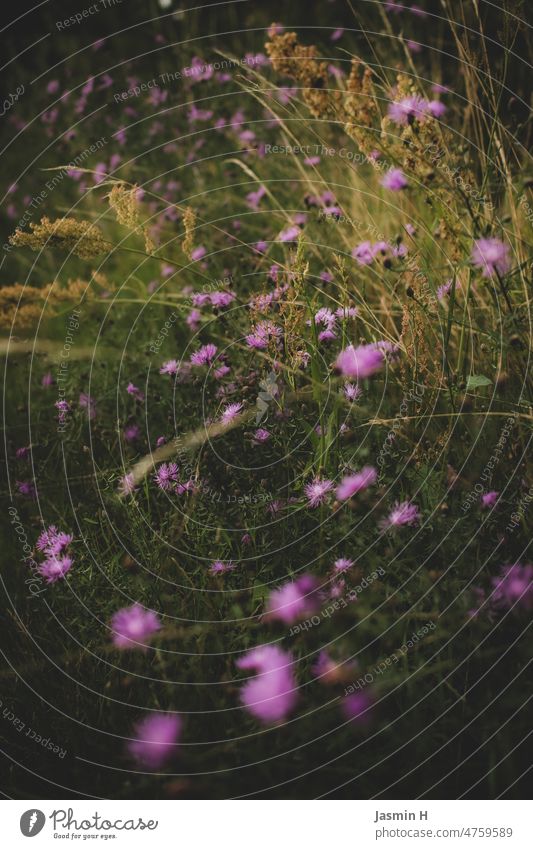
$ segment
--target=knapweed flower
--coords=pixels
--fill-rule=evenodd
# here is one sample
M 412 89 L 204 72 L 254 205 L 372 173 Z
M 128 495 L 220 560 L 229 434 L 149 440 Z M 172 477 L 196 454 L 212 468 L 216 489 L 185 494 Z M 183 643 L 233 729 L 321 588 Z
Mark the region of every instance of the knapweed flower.
M 21 481 L 17 480 L 16 483 L 17 490 L 19 494 L 28 498 L 35 498 L 37 494 L 36 487 L 32 481 Z
M 41 533 L 36 544 L 37 549 L 44 552 L 48 555 L 58 555 L 72 543 L 73 535 L 58 531 L 56 525 L 51 525 Z
M 341 701 L 341 710 L 345 718 L 350 721 L 356 721 L 363 724 L 367 723 L 371 718 L 370 714 L 374 704 L 374 699 L 371 694 L 366 691 L 356 692 L 352 693 L 344 697 Z
M 320 608 L 320 597 L 318 589 L 318 580 L 311 575 L 305 574 L 295 580 L 287 582 L 280 587 L 272 591 L 267 602 L 265 620 L 279 620 L 288 625 L 315 613 Z
M 127 442 L 133 442 L 140 438 L 140 429 L 138 425 L 132 423 L 124 428 L 123 432 L 124 438 Z
M 316 508 L 325 501 L 329 493 L 333 489 L 334 485 L 331 480 L 325 479 L 315 478 L 312 482 L 308 483 L 304 488 L 305 495 L 308 500 L 308 506 L 312 508 Z
M 358 385 L 353 383 L 347 382 L 343 388 L 343 392 L 347 400 L 352 403 L 359 399 L 362 394 L 362 389 Z
M 191 365 L 196 366 L 203 366 L 211 364 L 215 358 L 217 353 L 217 346 L 211 343 L 208 343 L 192 354 L 190 360 Z
M 61 556 L 57 555 L 50 555 L 43 563 L 38 566 L 37 571 L 48 583 L 54 583 L 60 579 L 64 578 L 73 565 L 73 560 L 70 556 L 66 555 Z
M 222 309 L 228 307 L 236 297 L 234 293 L 226 291 L 219 291 L 211 293 L 210 298 L 210 302 L 213 307 L 218 309 Z
M 226 561 L 216 560 L 211 563 L 209 570 L 212 575 L 223 574 L 229 571 L 232 571 L 237 568 L 237 564 L 232 561 Z
M 354 567 L 354 561 L 347 558 L 338 558 L 334 563 L 333 568 L 334 572 L 338 574 L 338 573 L 342 573 Z
M 427 117 L 428 111 L 428 102 L 418 95 L 413 95 L 394 102 L 390 103 L 388 109 L 388 117 L 395 123 L 402 126 L 412 123 L 415 119 L 422 120 Z
M 345 376 L 358 380 L 366 378 L 378 371 L 383 367 L 385 360 L 383 353 L 377 348 L 375 344 L 364 344 L 357 347 L 350 345 L 339 354 L 336 361 L 336 368 Z
M 259 428 L 254 432 L 253 437 L 253 441 L 258 444 L 265 443 L 272 437 L 269 431 L 263 428 Z
M 497 273 L 501 276 L 505 275 L 510 269 L 509 246 L 497 238 L 483 238 L 475 241 L 471 256 L 472 263 L 477 267 L 482 269 L 482 276 L 487 278 L 493 276 Z
M 533 565 L 516 563 L 501 567 L 500 575 L 492 579 L 493 592 L 492 599 L 493 606 L 497 608 L 521 608 L 530 611 L 533 607 Z
M 352 677 L 357 667 L 356 661 L 342 661 L 338 662 L 333 659 L 327 651 L 321 650 L 311 668 L 312 672 L 322 685 L 330 685 L 339 683 L 347 679 L 348 676 Z
M 48 387 L 54 384 L 55 381 L 51 372 L 46 372 L 48 373 L 44 374 L 41 380 L 41 385 L 44 387 Z
M 401 169 L 395 168 L 391 168 L 383 177 L 379 182 L 382 187 L 392 191 L 400 191 L 407 187 L 408 183 L 407 177 Z
M 277 241 L 284 242 L 291 242 L 296 241 L 301 231 L 299 227 L 295 225 L 293 225 L 280 232 L 277 238 Z
M 277 339 L 281 336 L 282 332 L 281 328 L 277 326 L 270 321 L 261 321 L 253 329 L 252 333 L 246 336 L 245 340 L 248 346 L 254 348 L 261 350 L 267 348 L 270 340 Z
M 499 498 L 499 491 L 490 491 L 483 494 L 480 499 L 480 504 L 483 509 L 489 509 L 495 506 Z
M 262 723 L 269 724 L 283 722 L 294 709 L 298 699 L 297 686 L 293 670 L 294 663 L 292 655 L 275 646 L 263 645 L 251 650 L 235 663 L 240 670 L 254 670 L 258 673 L 253 679 L 246 681 L 241 690 L 240 697 L 243 707 Z
M 175 714 L 166 714 L 154 713 L 148 715 L 137 723 L 134 728 L 135 738 L 128 743 L 128 750 L 130 754 L 140 765 L 149 769 L 157 769 L 163 766 L 171 757 L 177 751 L 182 730 L 182 722 L 181 717 Z
M 135 477 L 133 473 L 129 473 L 120 478 L 119 489 L 120 494 L 124 496 L 131 495 L 136 489 Z
M 337 487 L 336 494 L 337 499 L 341 501 L 347 500 L 377 482 L 377 472 L 375 468 L 371 466 L 365 466 L 358 472 L 352 475 L 345 476 Z
M 96 402 L 94 398 L 90 395 L 86 393 L 80 393 L 78 405 L 82 408 L 86 409 L 87 415 L 90 420 L 94 420 L 97 414 L 96 407 Z
M 221 415 L 220 422 L 225 425 L 229 424 L 242 412 L 243 408 L 243 403 L 237 402 L 238 403 L 233 403 L 226 406 Z
M 416 524 L 420 521 L 421 515 L 418 507 L 409 501 L 396 502 L 388 516 L 380 522 L 380 526 L 383 530 L 392 529 L 403 526 L 412 526 Z
M 178 371 L 178 364 L 175 359 L 171 360 L 165 362 L 160 368 L 160 374 L 176 375 Z
M 115 646 L 121 649 L 146 649 L 148 643 L 161 627 L 160 620 L 154 611 L 148 610 L 141 605 L 137 603 L 129 607 L 118 610 L 111 619 L 112 639 Z
M 161 490 L 166 491 L 174 487 L 178 479 L 178 468 L 176 463 L 163 463 L 157 470 L 154 476 L 154 479 L 157 485 Z
M 131 382 L 128 385 L 126 390 L 128 394 L 135 398 L 137 400 L 141 402 L 144 400 L 144 393 L 136 386 Z

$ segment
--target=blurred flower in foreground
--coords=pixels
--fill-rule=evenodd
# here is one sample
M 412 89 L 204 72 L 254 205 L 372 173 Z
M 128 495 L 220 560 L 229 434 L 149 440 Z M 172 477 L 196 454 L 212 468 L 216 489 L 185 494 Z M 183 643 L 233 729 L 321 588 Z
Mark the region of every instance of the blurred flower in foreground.
M 136 603 L 129 607 L 118 610 L 111 619 L 111 626 L 113 634 L 113 642 L 116 647 L 122 649 L 145 649 L 149 640 L 162 626 L 156 613 Z
M 396 502 L 392 510 L 388 516 L 380 522 L 381 529 L 385 530 L 406 525 L 411 526 L 417 524 L 420 519 L 420 512 L 417 506 L 408 501 Z
M 138 722 L 134 727 L 135 739 L 128 743 L 128 750 L 131 756 L 141 765 L 149 769 L 157 769 L 164 765 L 177 750 L 182 730 L 182 721 L 180 715 L 152 713 Z
M 352 377 L 358 380 L 366 378 L 378 371 L 383 367 L 385 360 L 383 353 L 377 348 L 375 344 L 364 344 L 357 347 L 350 345 L 339 354 L 336 361 L 336 368 L 345 376 Z
M 263 645 L 251 650 L 236 662 L 237 667 L 242 670 L 254 669 L 257 673 L 256 677 L 246 681 L 241 690 L 240 696 L 243 706 L 257 719 L 266 724 L 281 722 L 285 720 L 295 707 L 298 699 L 297 686 L 293 671 L 294 662 L 291 654 L 275 646 Z
M 270 620 L 279 620 L 289 625 L 316 612 L 320 605 L 320 598 L 318 590 L 318 582 L 316 578 L 308 574 L 304 574 L 295 580 L 286 583 L 271 592 L 267 605 L 265 619 Z
M 471 256 L 472 263 L 477 267 L 481 269 L 484 277 L 493 277 L 496 273 L 502 276 L 510 270 L 509 246 L 497 238 L 483 238 L 475 241 Z
M 356 494 L 374 484 L 377 479 L 377 472 L 375 468 L 371 466 L 364 466 L 358 473 L 344 477 L 337 488 L 336 493 L 337 499 L 343 501 L 353 497 Z
M 380 182 L 381 186 L 392 191 L 400 191 L 407 187 L 408 181 L 403 171 L 397 168 L 392 168 L 384 175 Z
M 501 567 L 500 575 L 492 579 L 492 585 L 494 589 L 492 597 L 492 602 L 495 608 L 510 608 L 516 606 L 529 610 L 533 608 L 533 565 L 516 563 Z

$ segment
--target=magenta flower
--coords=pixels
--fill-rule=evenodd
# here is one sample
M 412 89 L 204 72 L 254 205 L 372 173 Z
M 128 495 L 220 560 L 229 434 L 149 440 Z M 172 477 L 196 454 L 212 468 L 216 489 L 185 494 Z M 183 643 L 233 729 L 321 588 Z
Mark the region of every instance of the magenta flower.
M 44 387 L 48 387 L 54 384 L 55 381 L 51 372 L 47 372 L 42 378 L 41 381 L 41 385 Z
M 482 270 L 483 277 L 490 277 L 497 273 L 501 276 L 505 275 L 510 269 L 509 246 L 497 238 L 482 238 L 474 242 L 474 246 L 472 250 L 471 259 L 474 265 Z
M 137 603 L 129 607 L 118 610 L 111 619 L 112 639 L 115 646 L 121 649 L 146 649 L 148 643 L 155 633 L 160 630 L 161 626 L 160 620 L 155 612 L 147 609 Z
M 417 506 L 408 501 L 396 502 L 392 510 L 388 516 L 380 522 L 380 526 L 383 530 L 392 529 L 402 526 L 412 526 L 416 524 L 420 521 L 421 515 Z
M 234 570 L 237 566 L 236 562 L 231 561 L 227 561 L 215 560 L 210 566 L 209 570 L 213 575 L 222 574 Z
M 67 555 L 61 556 L 55 555 L 51 555 L 37 568 L 37 572 L 45 579 L 47 583 L 54 583 L 60 579 L 64 578 L 73 565 L 73 559 Z
M 202 366 L 211 364 L 215 358 L 217 353 L 217 346 L 211 343 L 208 343 L 200 348 L 200 349 L 191 355 L 190 360 L 191 365 L 196 366 Z
M 259 428 L 254 432 L 253 437 L 253 441 L 258 444 L 267 442 L 271 437 L 271 435 L 269 431 L 263 428 Z
M 162 463 L 154 475 L 154 479 L 157 485 L 161 490 L 166 491 L 174 487 L 178 479 L 178 468 L 176 463 Z
M 344 716 L 347 720 L 354 721 L 364 724 L 368 722 L 371 718 L 370 714 L 374 704 L 374 700 L 372 696 L 364 690 L 360 692 L 353 693 L 344 697 L 341 702 L 341 710 Z
M 325 501 L 328 494 L 333 489 L 334 485 L 331 480 L 325 479 L 315 478 L 315 480 L 307 484 L 304 488 L 304 492 L 308 500 L 308 506 L 312 508 L 316 508 Z
M 278 234 L 277 240 L 281 242 L 292 242 L 296 240 L 301 232 L 299 226 L 294 225 L 285 229 Z
M 79 407 L 86 409 L 87 415 L 90 420 L 94 420 L 97 414 L 96 407 L 96 402 L 94 398 L 90 395 L 86 393 L 80 393 L 79 400 Z
M 447 110 L 445 104 L 438 100 L 433 100 L 428 103 L 428 112 L 435 118 L 439 118 L 443 117 Z
M 392 191 L 400 191 L 407 187 L 408 181 L 403 171 L 397 168 L 391 168 L 383 177 L 380 182 L 380 185 L 385 188 Z
M 123 432 L 124 438 L 127 442 L 133 442 L 140 438 L 140 430 L 139 426 L 133 423 L 125 427 Z
M 191 261 L 197 261 L 203 258 L 207 254 L 207 250 L 204 246 L 200 246 L 196 248 L 191 252 Z
M 305 574 L 293 581 L 289 581 L 271 592 L 267 603 L 265 620 L 279 620 L 289 625 L 300 619 L 313 614 L 320 608 L 320 598 L 318 588 L 318 580 L 309 574 Z
M 371 466 L 365 466 L 356 474 L 345 476 L 337 487 L 336 494 L 337 499 L 341 501 L 347 500 L 377 482 L 377 472 L 375 468 Z
M 128 743 L 128 750 L 130 754 L 140 765 L 150 769 L 158 769 L 164 765 L 177 750 L 182 730 L 182 721 L 180 716 L 175 714 L 169 714 L 151 713 L 141 720 L 135 725 L 135 739 Z
M 267 724 L 283 722 L 293 710 L 298 700 L 297 686 L 293 670 L 294 662 L 291 654 L 275 646 L 263 645 L 251 650 L 236 662 L 237 667 L 244 670 L 255 669 L 257 676 L 245 682 L 241 690 L 240 698 L 245 709 L 261 722 Z
M 15 483 L 19 494 L 26 497 L 31 498 L 35 498 L 37 494 L 36 487 L 32 481 L 19 481 L 18 479 Z
M 372 249 L 372 244 L 369 240 L 361 243 L 352 250 L 352 257 L 361 265 L 367 265 L 372 263 L 374 258 L 374 253 Z
M 133 473 L 128 473 L 120 479 L 119 487 L 119 491 L 121 495 L 125 496 L 130 495 L 135 491 L 136 487 L 135 481 Z
M 395 123 L 402 126 L 412 123 L 415 119 L 420 120 L 424 119 L 427 115 L 428 111 L 428 102 L 416 94 L 404 98 L 401 100 L 390 103 L 388 109 L 388 117 Z
M 492 579 L 492 585 L 494 589 L 492 596 L 493 605 L 497 608 L 521 608 L 530 611 L 533 607 L 533 565 L 517 563 L 501 567 L 500 575 Z
M 229 424 L 242 412 L 243 408 L 243 403 L 239 402 L 227 405 L 222 414 L 220 420 L 221 423 L 225 425 Z
M 363 393 L 361 388 L 357 384 L 346 382 L 343 388 L 343 392 L 347 400 L 352 403 L 359 399 Z
M 480 499 L 481 507 L 484 509 L 489 509 L 495 506 L 499 498 L 499 491 L 490 491 L 483 494 Z
M 354 561 L 347 558 L 338 558 L 334 563 L 334 573 L 342 573 L 354 567 Z
M 44 551 L 48 555 L 58 555 L 72 543 L 73 539 L 73 535 L 58 531 L 55 525 L 51 525 L 49 528 L 42 532 L 37 541 L 36 546 L 40 551 Z
M 144 393 L 140 389 L 130 382 L 127 387 L 127 393 L 133 397 L 137 400 L 141 402 L 144 400 Z
M 336 363 L 336 368 L 345 376 L 358 380 L 366 378 L 378 371 L 383 367 L 385 360 L 383 353 L 377 348 L 375 344 L 364 344 L 357 347 L 350 345 L 338 355 Z
M 221 309 L 229 306 L 235 298 L 235 294 L 230 292 L 224 291 L 220 291 L 211 293 L 210 299 L 211 305 L 215 308 Z
M 170 360 L 164 363 L 160 368 L 160 374 L 176 375 L 178 371 L 178 364 L 176 360 Z

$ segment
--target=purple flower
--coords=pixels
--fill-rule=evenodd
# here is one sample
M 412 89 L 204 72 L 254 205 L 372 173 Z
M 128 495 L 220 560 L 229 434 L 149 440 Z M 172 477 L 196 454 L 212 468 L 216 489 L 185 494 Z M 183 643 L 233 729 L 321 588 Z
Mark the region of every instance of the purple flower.
M 234 293 L 225 291 L 221 291 L 217 292 L 213 292 L 210 297 L 211 305 L 215 308 L 221 309 L 229 306 L 236 297 Z
M 134 728 L 135 739 L 128 743 L 128 750 L 131 756 L 141 765 L 149 769 L 157 769 L 163 766 L 177 750 L 182 730 L 182 721 L 180 716 L 175 714 L 166 714 L 154 713 L 148 715 L 137 723 Z
M 89 419 L 93 421 L 96 416 L 96 402 L 93 397 L 86 393 L 80 393 L 79 400 L 79 404 L 81 408 L 85 408 Z
M 65 576 L 71 568 L 73 563 L 73 559 L 66 555 L 63 556 L 51 555 L 37 568 L 37 572 L 43 577 L 45 578 L 47 583 L 53 583 L 65 577 Z
M 115 646 L 121 649 L 146 649 L 148 642 L 161 627 L 160 621 L 156 613 L 137 603 L 129 607 L 118 610 L 111 619 L 111 626 L 113 634 L 112 639 Z
M 496 273 L 502 276 L 506 274 L 510 269 L 509 246 L 497 238 L 482 238 L 474 242 L 474 246 L 472 250 L 471 259 L 474 265 L 482 270 L 484 277 L 491 277 Z
M 371 264 L 374 258 L 374 254 L 372 248 L 372 244 L 370 241 L 366 241 L 359 244 L 352 252 L 352 257 L 361 265 L 366 265 Z
M 119 487 L 119 491 L 121 495 L 125 496 L 130 495 L 135 491 L 136 487 L 135 481 L 133 473 L 128 473 L 120 479 Z
M 361 389 L 358 385 L 353 383 L 347 382 L 343 388 L 343 392 L 347 400 L 353 403 L 360 398 L 363 393 Z
M 381 186 L 392 191 L 400 191 L 407 187 L 408 183 L 407 179 L 403 171 L 397 168 L 391 168 L 380 181 Z
M 370 718 L 370 712 L 374 704 L 374 700 L 372 696 L 366 692 L 364 691 L 344 696 L 341 702 L 341 710 L 346 719 L 352 721 L 356 721 L 360 723 L 367 723 Z
M 497 608 L 511 608 L 515 606 L 529 610 L 533 609 L 533 565 L 517 563 L 501 567 L 500 575 L 492 579 L 493 592 L 492 599 L 493 605 Z
M 483 494 L 480 499 L 481 507 L 484 509 L 489 509 L 493 507 L 497 502 L 499 498 L 499 491 L 490 491 Z
M 254 669 L 258 674 L 243 685 L 240 696 L 243 707 L 262 723 L 270 724 L 284 721 L 293 710 L 298 700 L 298 692 L 293 670 L 294 662 L 291 654 L 271 645 L 263 645 L 251 650 L 236 662 L 237 668 L 245 670 Z
M 42 377 L 41 381 L 41 385 L 44 387 L 48 387 L 52 385 L 53 385 L 54 381 L 53 376 L 51 372 L 48 372 Z
M 444 103 L 438 100 L 433 100 L 428 103 L 428 110 L 431 115 L 436 118 L 441 118 L 446 113 L 447 109 Z
M 377 481 L 377 472 L 375 468 L 371 466 L 364 466 L 358 473 L 344 477 L 337 488 L 336 493 L 337 499 L 342 501 L 347 500 L 372 485 Z
M 391 529 L 405 525 L 412 526 L 419 522 L 421 515 L 418 507 L 409 501 L 395 503 L 392 510 L 388 516 L 380 522 L 380 527 L 384 530 Z
M 35 498 L 37 494 L 36 487 L 32 481 L 18 481 L 18 479 L 15 483 L 19 494 L 29 498 Z
M 144 400 L 144 393 L 140 389 L 130 382 L 127 387 L 127 393 L 132 396 L 137 400 L 141 402 Z
M 390 103 L 388 109 L 388 117 L 395 123 L 401 126 L 411 123 L 416 119 L 421 120 L 427 115 L 428 107 L 427 101 L 417 95 L 413 95 L 404 98 L 401 100 Z
M 178 468 L 176 463 L 162 463 L 154 475 L 154 479 L 157 485 L 161 490 L 166 491 L 174 487 L 178 479 Z
M 291 242 L 295 241 L 298 237 L 300 233 L 300 229 L 297 225 L 293 225 L 280 232 L 277 238 L 278 241 L 283 242 Z
M 196 366 L 210 365 L 215 358 L 217 353 L 217 346 L 211 343 L 208 343 L 200 348 L 200 349 L 191 355 L 190 360 L 191 365 Z
M 237 568 L 237 564 L 232 561 L 226 561 L 216 560 L 211 563 L 209 570 L 213 575 L 222 574 L 233 570 Z
M 353 568 L 355 562 L 347 558 L 339 558 L 335 560 L 333 568 L 335 573 L 341 573 Z
M 220 421 L 222 424 L 226 425 L 230 423 L 242 412 L 243 408 L 243 403 L 239 402 L 227 405 L 222 414 Z
M 140 430 L 139 426 L 133 423 L 125 427 L 123 432 L 124 438 L 127 442 L 133 442 L 140 438 Z
M 331 480 L 325 479 L 315 478 L 315 480 L 309 483 L 303 488 L 308 501 L 308 506 L 312 508 L 316 508 L 325 501 L 329 492 L 333 489 L 334 485 Z
M 317 579 L 310 575 L 304 574 L 295 580 L 286 583 L 271 592 L 267 603 L 265 620 L 278 620 L 290 625 L 296 621 L 314 613 L 318 610 L 320 603 Z
M 337 358 L 336 365 L 337 369 L 345 376 L 358 380 L 366 378 L 378 371 L 383 367 L 385 360 L 383 353 L 377 348 L 375 344 L 364 344 L 357 347 L 350 345 L 339 354 Z
M 48 555 L 58 555 L 72 543 L 73 535 L 58 531 L 56 525 L 51 525 L 41 533 L 37 541 L 36 546 L 38 550 L 43 551 Z
M 265 443 L 270 439 L 271 435 L 269 431 L 263 428 L 260 428 L 255 431 L 253 435 L 253 439 L 255 443 Z
M 178 371 L 178 364 L 176 360 L 170 360 L 166 362 L 161 366 L 160 370 L 160 374 L 176 375 Z

